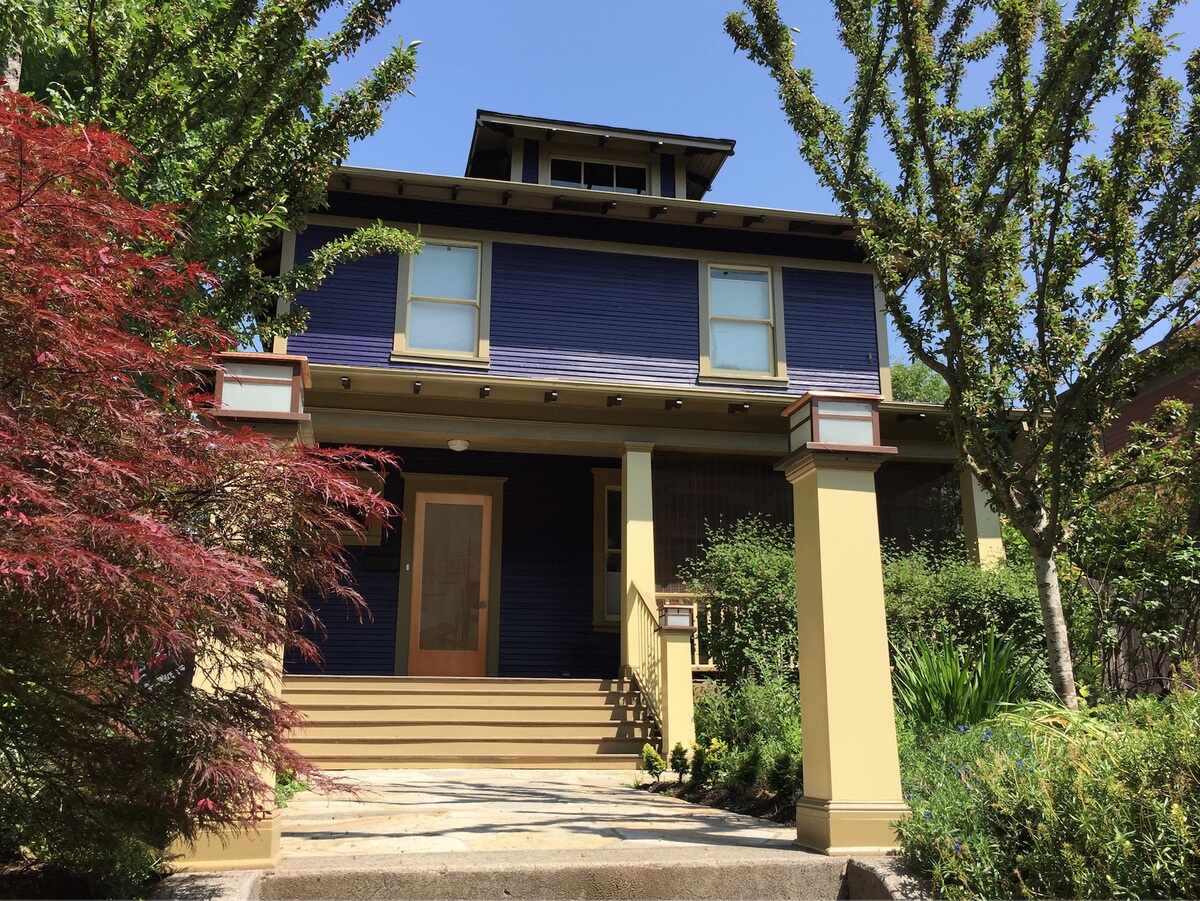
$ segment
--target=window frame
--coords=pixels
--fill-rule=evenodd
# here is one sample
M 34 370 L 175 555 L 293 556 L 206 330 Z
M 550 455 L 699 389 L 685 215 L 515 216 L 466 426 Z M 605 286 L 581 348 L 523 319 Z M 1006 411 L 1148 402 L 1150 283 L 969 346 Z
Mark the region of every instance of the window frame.
M 607 546 L 607 531 L 608 492 L 612 490 L 622 491 L 621 469 L 593 468 L 593 629 L 599 631 L 620 631 L 620 607 L 615 618 L 609 618 L 605 611 L 607 560 L 609 550 Z M 625 550 L 622 546 L 622 572 L 624 565 Z
M 700 381 L 718 384 L 737 385 L 762 383 L 786 386 L 788 382 L 787 362 L 783 308 L 782 267 L 717 260 L 701 260 L 699 265 L 700 325 L 700 352 L 699 369 Z M 769 332 L 769 346 L 772 356 L 769 369 L 760 371 L 721 369 L 712 365 L 712 347 L 711 324 L 714 318 L 726 321 L 754 322 L 767 325 Z M 711 274 L 714 269 L 767 273 L 769 320 L 722 316 L 713 317 L 710 311 L 710 296 Z
M 546 184 L 556 187 L 572 188 L 591 191 L 606 191 L 612 193 L 630 194 L 630 196 L 654 196 L 653 186 L 651 180 L 651 167 L 645 163 L 614 159 L 552 155 L 547 160 L 547 177 Z M 617 190 L 615 168 L 619 166 L 643 170 L 645 177 L 645 189 L 640 194 Z M 613 188 L 590 188 L 582 181 L 585 164 L 604 165 L 613 166 Z M 553 164 L 556 160 L 566 162 L 576 162 L 580 164 L 581 180 L 578 184 L 566 185 L 559 185 L 554 182 L 551 174 Z
M 420 234 L 423 244 L 474 248 L 477 252 L 476 297 L 474 301 L 457 298 L 444 298 L 421 295 L 414 296 L 412 292 L 412 279 L 415 256 L 400 255 L 398 262 L 397 291 L 394 336 L 391 360 L 397 362 L 444 363 L 463 366 L 485 367 L 489 364 L 490 347 L 491 241 L 464 239 L 439 232 Z M 407 331 L 410 305 L 414 301 L 475 306 L 476 311 L 476 339 L 474 351 L 441 350 L 409 347 Z

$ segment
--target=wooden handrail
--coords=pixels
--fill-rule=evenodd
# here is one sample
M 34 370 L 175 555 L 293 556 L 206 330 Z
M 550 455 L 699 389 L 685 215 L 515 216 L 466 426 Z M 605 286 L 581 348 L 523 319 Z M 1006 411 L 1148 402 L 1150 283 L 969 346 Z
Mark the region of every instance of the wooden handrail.
M 658 633 L 660 628 L 658 610 L 647 600 L 645 595 L 636 584 L 630 584 L 630 593 L 632 641 L 630 667 L 634 678 L 637 682 L 645 703 L 657 721 L 662 722 L 663 687 L 662 654 Z

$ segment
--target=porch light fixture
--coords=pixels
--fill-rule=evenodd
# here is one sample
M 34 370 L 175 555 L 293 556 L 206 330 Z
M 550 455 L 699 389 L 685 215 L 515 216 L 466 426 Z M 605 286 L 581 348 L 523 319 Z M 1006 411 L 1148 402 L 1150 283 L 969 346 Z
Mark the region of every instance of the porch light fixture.
M 620 407 L 623 403 L 623 395 L 609 395 L 606 400 L 606 405 L 609 407 Z
M 350 377 L 343 376 L 339 380 L 341 387 L 346 390 L 350 390 L 352 385 L 352 381 Z
M 492 390 L 491 386 L 482 386 L 479 390 L 479 397 L 482 399 L 486 399 L 491 396 Z
M 215 355 L 216 367 L 214 390 L 214 402 L 219 416 L 255 419 L 307 419 L 303 404 L 304 389 L 311 387 L 307 360 L 304 356 L 246 352 L 227 352 Z
M 750 403 L 746 402 L 740 403 L 732 403 L 728 405 L 728 412 L 731 414 L 746 413 L 750 412 L 751 407 Z
M 684 400 L 677 398 L 666 400 L 664 406 L 666 410 L 678 410 L 682 408 Z
M 559 397 L 559 392 L 555 390 L 546 391 L 544 395 L 544 403 L 554 403 L 558 401 Z
M 450 439 L 447 443 L 448 448 L 452 451 L 457 452 L 463 452 L 469 449 L 471 443 L 465 439 L 457 438 L 455 439 Z
M 690 630 L 694 629 L 694 611 L 691 606 L 681 605 L 664 605 L 661 610 L 660 619 L 660 628 L 665 629 L 677 629 Z
M 419 395 L 421 392 L 424 384 L 420 381 L 414 381 L 412 385 L 412 390 L 415 395 Z
M 879 395 L 863 395 L 822 392 L 809 392 L 782 412 L 789 420 L 789 447 L 793 452 L 804 448 L 827 449 L 850 449 L 868 450 L 880 447 L 880 437 L 878 407 L 880 399 Z

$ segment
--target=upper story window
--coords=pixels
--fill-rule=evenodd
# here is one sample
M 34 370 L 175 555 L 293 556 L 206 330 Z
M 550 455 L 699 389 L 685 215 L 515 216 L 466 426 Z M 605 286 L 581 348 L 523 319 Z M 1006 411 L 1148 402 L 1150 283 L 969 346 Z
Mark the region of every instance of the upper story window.
M 486 246 L 480 243 L 432 238 L 425 240 L 422 251 L 407 260 L 401 260 L 401 294 L 397 312 L 397 326 L 394 355 L 404 357 L 439 357 L 477 359 L 486 359 L 487 304 L 486 299 Z
M 704 266 L 702 285 L 702 348 L 701 375 L 748 380 L 786 378 L 786 368 L 773 274 L 771 268 L 713 265 Z
M 566 187 L 580 187 L 588 189 L 645 195 L 648 191 L 647 169 L 643 166 L 600 161 L 552 158 L 550 162 L 550 183 L 555 186 Z

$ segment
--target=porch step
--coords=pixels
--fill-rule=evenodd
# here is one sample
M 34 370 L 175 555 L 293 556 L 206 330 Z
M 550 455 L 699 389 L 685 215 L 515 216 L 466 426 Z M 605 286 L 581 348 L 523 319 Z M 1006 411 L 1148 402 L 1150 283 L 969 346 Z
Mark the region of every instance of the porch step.
M 444 720 L 356 720 L 331 720 L 310 718 L 308 722 L 293 733 L 293 740 L 338 740 L 352 729 L 356 739 L 376 738 L 402 740 L 427 739 L 470 739 L 485 731 L 491 739 L 539 740 L 568 739 L 610 739 L 614 738 L 644 742 L 649 739 L 651 724 L 643 721 L 615 722 L 580 722 L 548 720 L 505 721 L 495 720 L 460 721 Z
M 283 698 L 297 708 L 306 720 L 290 738 L 291 747 L 325 769 L 420 767 L 636 768 L 643 744 L 656 741 L 656 729 L 632 683 L 619 679 L 504 679 L 367 676 L 285 676 Z

